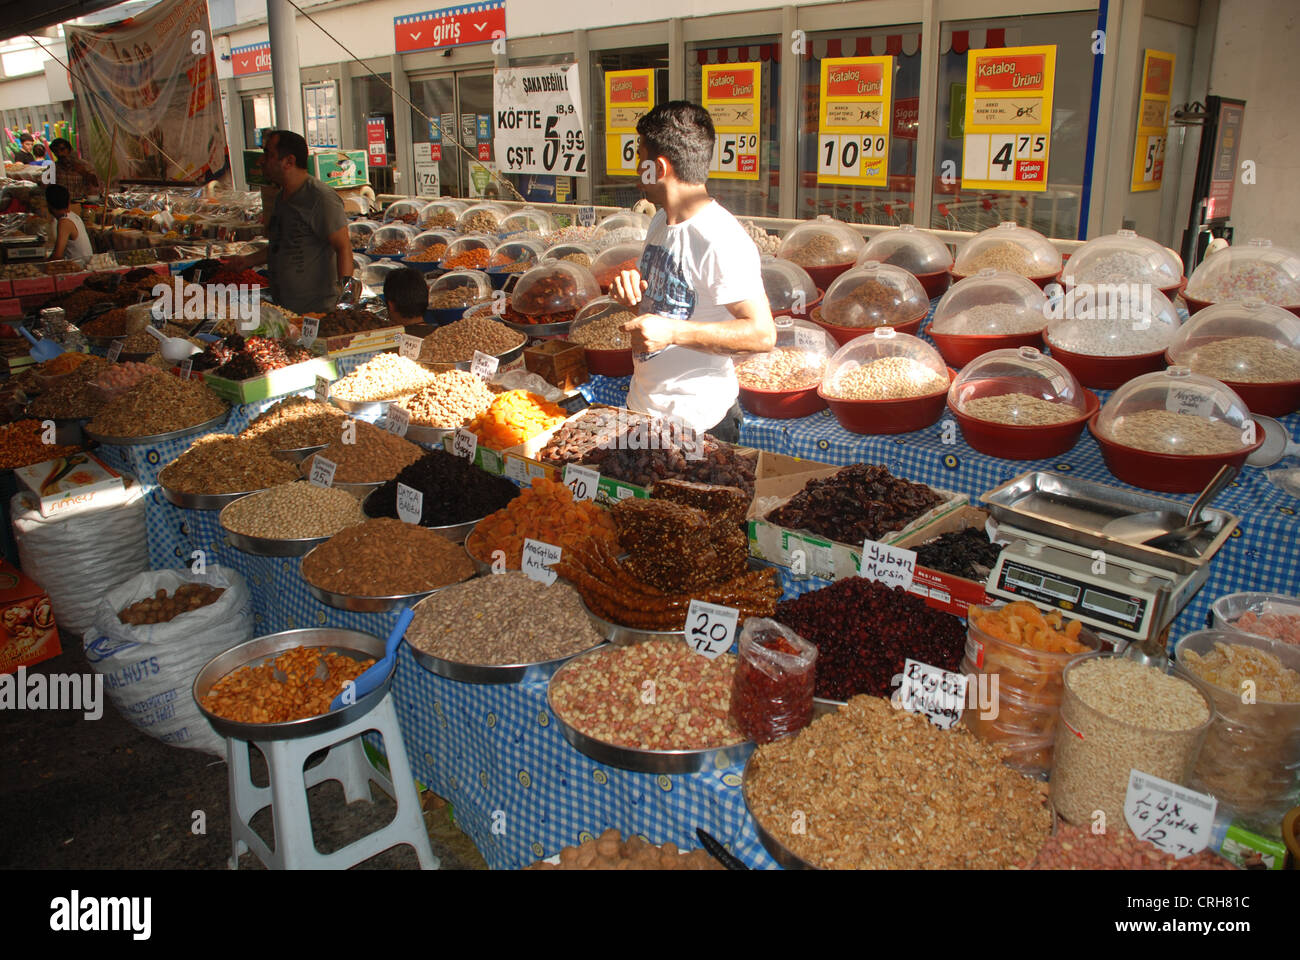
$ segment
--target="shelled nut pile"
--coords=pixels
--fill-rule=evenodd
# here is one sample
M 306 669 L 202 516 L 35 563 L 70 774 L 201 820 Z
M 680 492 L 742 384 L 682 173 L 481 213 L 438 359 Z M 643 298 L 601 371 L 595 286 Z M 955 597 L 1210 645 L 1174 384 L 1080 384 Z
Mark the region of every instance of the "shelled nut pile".
M 150 436 L 188 428 L 228 413 L 228 405 L 199 382 L 166 376 L 145 378 L 121 396 L 110 402 L 87 426 L 90 431 L 106 436 L 128 438 Z
M 354 442 L 345 444 L 343 436 L 338 437 L 326 448 L 303 461 L 301 468 L 303 477 L 309 477 L 315 457 L 320 456 L 336 464 L 334 482 L 355 483 L 381 482 L 392 478 L 404 467 L 420 458 L 426 452 L 417 445 L 396 436 L 365 422 L 357 421 L 353 424 L 355 431 Z
M 321 487 L 303 482 L 290 482 L 277 485 L 266 490 L 234 501 L 223 510 L 220 520 L 227 529 L 249 536 L 271 539 L 308 539 L 332 536 L 343 528 L 366 520 L 359 501 L 342 489 Z
M 422 362 L 453 363 L 473 360 L 475 350 L 491 355 L 498 356 L 522 345 L 527 339 L 524 335 L 489 317 L 479 316 L 469 316 L 436 329 L 424 339 L 419 358 Z
M 213 434 L 199 438 L 159 474 L 159 483 L 171 490 L 185 494 L 212 495 L 261 490 L 278 483 L 291 482 L 298 476 L 296 466 L 274 456 L 272 448 L 265 441 L 226 434 Z
M 631 349 L 631 335 L 622 329 L 623 324 L 635 319 L 637 315 L 627 310 L 620 310 L 603 316 L 572 331 L 568 339 L 589 349 L 610 350 Z
M 960 407 L 962 412 L 976 419 L 1016 426 L 1042 426 L 1078 420 L 1083 412 L 1069 404 L 1021 393 L 1009 393 L 966 400 Z
M 317 587 L 340 594 L 373 597 L 400 596 L 428 591 L 465 580 L 474 575 L 474 567 L 464 549 L 431 530 L 388 518 L 372 518 L 354 526 L 346 527 L 310 553 L 302 562 L 302 576 Z
M 827 384 L 826 394 L 842 399 L 867 400 L 902 399 L 930 395 L 947 389 L 948 379 L 927 366 L 909 357 L 890 356 L 873 360 L 838 376 L 833 384 Z
M 1127 414 L 1117 420 L 1111 428 L 1112 438 L 1120 444 L 1155 453 L 1177 455 L 1219 455 L 1237 452 L 1246 446 L 1242 429 L 1222 420 L 1212 420 L 1161 409 L 1149 409 Z
M 773 390 L 799 390 L 814 387 L 821 382 L 827 363 L 827 357 L 795 348 L 779 348 L 768 353 L 749 358 L 735 367 L 739 384 L 750 389 Z
M 431 383 L 410 397 L 397 404 L 408 412 L 412 423 L 440 428 L 460 427 L 485 411 L 492 403 L 494 395 L 481 378 L 467 371 L 452 369 L 436 375 Z
M 264 412 L 243 431 L 241 436 L 265 440 L 274 450 L 290 450 L 313 446 L 325 445 L 340 437 L 346 414 L 337 407 L 304 397 L 291 397 L 279 402 Z
M 331 396 L 350 402 L 364 402 L 377 401 L 412 394 L 434 382 L 434 375 L 410 359 L 393 353 L 380 353 L 331 386 Z

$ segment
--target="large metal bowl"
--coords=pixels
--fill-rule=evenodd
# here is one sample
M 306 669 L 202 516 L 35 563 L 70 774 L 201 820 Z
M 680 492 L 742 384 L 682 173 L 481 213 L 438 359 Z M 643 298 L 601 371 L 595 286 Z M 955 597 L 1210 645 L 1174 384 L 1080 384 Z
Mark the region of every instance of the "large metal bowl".
M 742 781 L 742 795 L 761 843 L 770 855 L 785 869 L 810 870 L 818 870 L 822 869 L 800 857 L 779 841 L 773 833 L 767 829 L 753 813 L 749 798 L 749 789 L 758 758 L 756 753 L 750 755 L 745 765 Z
M 411 394 L 404 395 L 377 401 L 350 401 L 337 398 L 331 394 L 329 402 L 341 409 L 356 416 L 365 417 L 371 416 L 380 417 L 385 415 L 390 404 L 402 401 L 410 398 Z
M 443 362 L 431 361 L 420 359 L 419 364 L 432 372 L 439 373 L 457 369 L 468 372 L 472 370 L 472 360 L 453 362 Z M 517 347 L 500 354 L 496 355 L 499 362 L 499 368 L 504 368 L 519 358 L 527 345 L 527 340 Z
M 228 409 L 220 414 L 204 422 L 180 429 L 160 434 L 135 437 L 115 437 L 102 434 L 90 430 L 88 424 L 84 431 L 86 437 L 106 445 L 123 446 L 142 446 L 216 431 L 225 425 L 230 413 Z
M 222 510 L 231 502 L 254 493 L 262 492 L 265 488 L 260 488 L 256 490 L 222 494 L 190 494 L 175 490 L 160 483 L 159 489 L 165 500 L 178 507 L 197 510 Z
M 546 661 L 505 665 L 471 664 L 447 660 L 421 651 L 407 643 L 417 662 L 436 675 L 463 682 L 481 684 L 510 684 L 535 681 L 548 681 L 561 666 L 574 658 L 604 645 L 604 641 L 577 653 Z
M 385 639 L 370 634 L 341 628 L 321 627 L 286 631 L 255 638 L 235 646 L 210 660 L 197 674 L 192 685 L 192 694 L 200 710 L 220 735 L 248 741 L 261 742 L 310 736 L 340 728 L 363 715 L 379 703 L 388 692 L 396 665 L 396 660 L 375 690 L 339 710 L 308 718 L 279 723 L 247 723 L 225 719 L 210 712 L 203 705 L 203 699 L 218 681 L 240 667 L 260 664 L 287 650 L 302 646 L 319 647 L 360 660 L 373 658 L 377 661 L 385 656 Z
M 569 743 L 582 754 L 603 764 L 642 773 L 683 775 L 731 767 L 747 760 L 755 746 L 751 740 L 720 747 L 689 750 L 654 751 L 612 744 L 589 737 L 568 723 L 555 708 L 550 694 L 556 679 L 566 670 L 575 668 L 584 658 L 592 656 L 600 651 L 601 645 L 573 657 L 555 671 L 548 686 L 547 699 L 548 707 Z
M 224 506 L 218 520 L 228 541 L 239 550 L 256 556 L 279 557 L 296 557 L 305 555 L 317 546 L 329 539 L 329 536 L 312 538 L 292 539 L 284 539 L 255 536 L 237 532 L 225 525 Z
M 408 594 L 385 596 L 380 597 L 343 594 L 327 590 L 314 584 L 308 580 L 300 565 L 299 571 L 303 581 L 311 595 L 326 605 L 348 612 L 381 613 L 399 609 L 405 605 L 413 605 L 420 600 L 457 584 L 448 584 L 426 591 Z M 313 547 L 303 557 L 303 564 L 317 547 Z
M 284 460 L 295 464 L 299 464 L 308 457 L 317 452 L 326 448 L 328 444 L 315 445 L 297 448 L 292 448 L 273 451 L 273 455 L 278 459 Z
M 453 542 L 463 544 L 481 518 L 475 520 L 448 525 L 436 526 L 425 526 L 424 528 L 435 532 Z M 362 508 L 367 517 L 382 516 L 371 512 L 372 502 L 378 488 L 367 495 L 362 503 Z M 477 561 L 475 561 L 476 571 L 478 568 Z
M 443 428 L 411 422 L 408 426 L 405 439 L 420 444 L 426 444 L 441 447 L 446 436 L 454 434 L 456 428 Z

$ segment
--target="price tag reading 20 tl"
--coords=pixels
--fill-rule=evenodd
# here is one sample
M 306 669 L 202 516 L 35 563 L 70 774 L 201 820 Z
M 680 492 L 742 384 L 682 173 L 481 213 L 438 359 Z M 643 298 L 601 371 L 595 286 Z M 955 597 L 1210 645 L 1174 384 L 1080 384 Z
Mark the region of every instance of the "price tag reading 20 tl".
M 710 176 L 719 179 L 759 180 L 759 150 L 762 63 L 756 62 L 729 65 L 706 65 L 702 67 L 702 104 L 710 114 L 715 128 L 715 150 L 710 166 Z
M 962 178 L 962 188 L 1038 192 L 1046 191 L 1052 119 L 1056 49 L 1055 45 L 972 50 L 968 51 Z
M 821 184 L 841 184 L 886 187 L 892 108 L 893 56 L 826 58 L 821 61 L 821 74 L 817 182 Z
M 737 626 L 739 611 L 735 608 L 693 599 L 689 604 L 686 621 L 686 644 L 694 651 L 712 660 L 729 650 L 733 642 Z

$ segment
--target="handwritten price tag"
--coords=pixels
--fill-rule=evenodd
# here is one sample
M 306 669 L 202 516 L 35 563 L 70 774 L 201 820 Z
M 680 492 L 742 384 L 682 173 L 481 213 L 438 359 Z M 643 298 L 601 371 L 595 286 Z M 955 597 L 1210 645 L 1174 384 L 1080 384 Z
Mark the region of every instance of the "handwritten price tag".
M 1136 837 L 1179 859 L 1196 853 L 1205 848 L 1209 841 L 1218 801 L 1213 797 L 1135 770 L 1131 770 L 1124 806 L 1125 819 Z
M 588 206 L 579 206 L 577 213 L 577 221 L 580 226 L 589 227 L 596 225 L 596 212 L 594 207 Z
M 398 481 L 396 492 L 396 503 L 399 519 L 406 523 L 418 525 L 422 519 L 423 497 L 422 492 Z
M 686 623 L 686 643 L 693 651 L 711 659 L 715 659 L 730 648 L 733 642 L 738 622 L 739 611 L 735 608 L 692 599 L 688 608 Z
M 564 470 L 563 483 L 572 490 L 575 501 L 595 500 L 597 494 L 600 477 L 599 472 L 590 468 L 569 463 Z
M 337 467 L 336 463 L 317 454 L 313 459 L 309 480 L 312 484 L 322 487 L 331 487 Z
M 485 381 L 489 380 L 497 372 L 499 365 L 499 358 L 475 350 L 472 361 L 471 372 Z
M 859 575 L 866 579 L 880 582 L 890 587 L 900 586 L 905 590 L 910 590 L 916 567 L 916 555 L 915 551 L 887 545 L 866 539 L 863 546 L 859 570 Z
M 477 435 L 464 428 L 458 428 L 454 436 L 452 453 L 465 458 L 473 462 L 477 448 Z
M 415 360 L 419 357 L 423 341 L 421 337 L 405 334 L 398 334 L 398 351 L 400 356 Z
M 303 346 L 310 347 L 318 337 L 320 320 L 317 318 L 305 318 L 303 325 L 300 340 Z
M 408 411 L 395 404 L 390 404 L 385 415 L 385 426 L 388 432 L 399 437 L 405 437 L 410 424 L 410 415 Z
M 193 363 L 193 359 L 188 357 L 182 361 L 180 368 L 180 378 L 183 380 L 189 380 L 191 376 Z
M 522 554 L 521 566 L 522 572 L 531 579 L 549 586 L 556 581 L 557 575 L 551 567 L 561 559 L 562 552 L 561 547 L 530 539 L 525 539 Z
M 943 729 L 951 729 L 961 718 L 965 703 L 967 683 L 967 676 L 906 658 L 900 686 L 892 699 L 894 707 L 908 711 L 925 715 L 936 725 Z
M 322 403 L 327 402 L 330 394 L 330 388 L 331 384 L 329 380 L 323 376 L 317 375 L 315 379 L 315 396 L 317 400 Z
M 107 358 L 109 362 L 116 362 L 122 351 L 123 345 L 123 340 L 114 340 L 110 346 L 107 353 Z
M 824 352 L 826 344 L 824 335 L 818 331 L 796 326 L 794 332 L 795 344 L 796 348 L 802 351 L 819 352 Z

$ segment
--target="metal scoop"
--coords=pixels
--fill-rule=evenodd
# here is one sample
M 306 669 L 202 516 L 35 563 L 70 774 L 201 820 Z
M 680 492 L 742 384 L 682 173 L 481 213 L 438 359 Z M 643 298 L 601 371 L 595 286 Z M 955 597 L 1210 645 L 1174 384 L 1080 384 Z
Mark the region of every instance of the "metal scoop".
M 1161 549 L 1168 549 L 1193 538 L 1212 521 L 1201 518 L 1201 513 L 1237 475 L 1237 468 L 1230 465 L 1223 465 L 1192 505 L 1185 518 L 1172 511 L 1151 511 L 1117 518 L 1104 525 L 1101 532 L 1105 535 L 1124 542 L 1148 545 Z
M 164 359 L 173 363 L 179 363 L 197 353 L 201 352 L 198 347 L 182 338 L 168 337 L 151 325 L 145 328 L 150 334 L 160 341 L 160 352 Z

